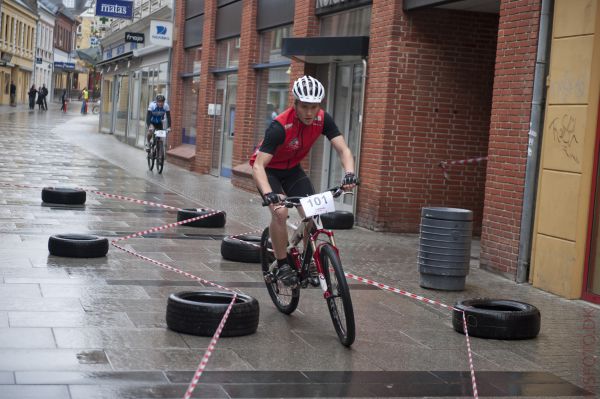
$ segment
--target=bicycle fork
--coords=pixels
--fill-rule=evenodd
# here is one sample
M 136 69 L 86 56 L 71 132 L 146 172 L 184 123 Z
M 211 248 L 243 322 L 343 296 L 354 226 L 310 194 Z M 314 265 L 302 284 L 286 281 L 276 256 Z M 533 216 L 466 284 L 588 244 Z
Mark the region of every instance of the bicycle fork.
M 323 269 L 323 265 L 321 264 L 320 257 L 320 246 L 317 246 L 313 240 L 309 240 L 312 247 L 312 253 L 313 259 L 317 268 L 318 276 L 319 280 L 319 284 L 323 292 L 324 299 L 327 299 L 331 297 L 331 293 L 327 285 Z

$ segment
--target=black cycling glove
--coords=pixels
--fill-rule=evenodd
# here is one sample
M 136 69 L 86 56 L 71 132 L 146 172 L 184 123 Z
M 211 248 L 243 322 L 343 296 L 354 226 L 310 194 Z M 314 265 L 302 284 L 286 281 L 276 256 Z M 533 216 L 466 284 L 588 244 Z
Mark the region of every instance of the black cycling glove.
M 355 175 L 354 173 L 348 172 L 347 172 L 342 179 L 341 186 L 350 185 L 354 184 L 354 185 L 358 184 L 358 179 Z
M 274 192 L 270 192 L 265 194 L 264 194 L 263 198 L 264 200 L 264 205 L 275 204 L 279 202 L 280 202 L 280 198 L 278 194 Z

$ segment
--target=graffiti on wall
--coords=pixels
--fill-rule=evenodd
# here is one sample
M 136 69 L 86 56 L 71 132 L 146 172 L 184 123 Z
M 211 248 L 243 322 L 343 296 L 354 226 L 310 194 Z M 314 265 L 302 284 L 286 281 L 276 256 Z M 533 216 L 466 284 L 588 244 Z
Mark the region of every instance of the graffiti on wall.
M 576 118 L 569 114 L 565 114 L 561 117 L 557 117 L 553 119 L 549 127 L 553 134 L 554 142 L 560 146 L 561 151 L 567 158 L 571 159 L 578 164 L 581 163 L 577 155 L 576 147 L 579 143 L 579 142 L 575 133 L 576 122 Z

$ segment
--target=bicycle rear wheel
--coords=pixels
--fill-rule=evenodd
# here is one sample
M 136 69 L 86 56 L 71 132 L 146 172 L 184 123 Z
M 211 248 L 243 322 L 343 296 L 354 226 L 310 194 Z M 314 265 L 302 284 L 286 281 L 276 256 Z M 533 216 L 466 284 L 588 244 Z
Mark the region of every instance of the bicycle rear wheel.
M 160 175 L 162 173 L 164 165 L 165 154 L 164 153 L 164 144 L 162 140 L 158 141 L 157 140 L 156 153 L 156 161 L 157 171 Z
M 340 258 L 334 248 L 329 244 L 324 244 L 320 250 L 320 259 L 323 270 L 330 295 L 326 300 L 328 307 L 335 329 L 342 344 L 346 346 L 351 346 L 355 339 L 355 325 L 353 308 L 348 285 L 343 270 Z
M 155 145 L 152 143 L 150 143 L 150 150 L 147 154 L 147 159 L 149 170 L 152 171 L 154 166 L 155 158 Z
M 269 250 L 271 247 L 269 240 L 270 239 L 269 228 L 265 228 L 262 234 L 260 244 L 260 255 L 263 274 L 269 294 L 273 302 L 279 311 L 285 314 L 290 314 L 297 308 L 299 301 L 299 287 L 293 288 L 285 285 L 274 277 L 272 273 L 271 266 L 276 260 L 273 252 Z

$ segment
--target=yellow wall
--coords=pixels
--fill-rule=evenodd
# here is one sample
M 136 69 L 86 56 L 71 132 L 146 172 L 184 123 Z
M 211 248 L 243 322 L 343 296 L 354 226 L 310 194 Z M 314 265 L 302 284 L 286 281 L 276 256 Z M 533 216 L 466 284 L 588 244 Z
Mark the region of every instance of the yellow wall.
M 581 298 L 589 213 L 589 204 L 592 179 L 598 108 L 600 72 L 600 0 L 555 0 L 547 101 L 542 144 L 530 279 L 534 286 L 568 298 Z

